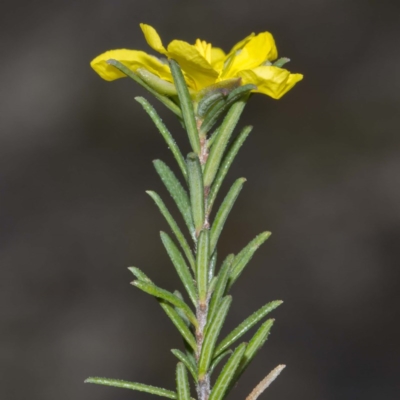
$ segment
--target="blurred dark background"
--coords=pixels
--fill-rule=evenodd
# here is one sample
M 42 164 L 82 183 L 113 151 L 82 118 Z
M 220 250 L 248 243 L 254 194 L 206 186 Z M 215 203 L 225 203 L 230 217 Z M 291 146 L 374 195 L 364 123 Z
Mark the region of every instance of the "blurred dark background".
M 169 229 L 144 190 L 155 189 L 174 208 L 150 161 L 158 157 L 173 166 L 173 160 L 162 139 L 134 97 L 147 94 L 127 78 L 111 83 L 101 80 L 89 67 L 90 60 L 105 50 L 124 47 L 149 51 L 138 25 L 142 21 L 156 26 L 165 43 L 177 38 L 193 42 L 198 36 L 226 50 L 251 32 L 272 31 L 281 56 L 291 57 L 290 71 L 304 73 L 306 79 L 280 101 L 254 95 L 241 124 L 252 123 L 255 127 L 224 184 L 224 192 L 237 176 L 249 178 L 223 234 L 219 256 L 237 251 L 262 230 L 272 230 L 272 238 L 260 249 L 234 289 L 234 300 L 227 329 L 270 300 L 283 299 L 286 303 L 272 314 L 277 320 L 269 340 L 230 398 L 241 399 L 279 362 L 289 365 L 263 398 L 277 399 L 353 400 L 398 399 L 400 391 L 399 297 L 400 259 L 400 96 L 399 60 L 400 2 L 391 0 L 174 1 L 96 0 L 59 2 L 41 0 L 2 3 L 0 18 L 2 61 L 0 65 L 1 282 L 0 399 L 63 400 L 150 399 L 150 395 L 82 383 L 87 376 L 113 377 L 173 388 L 175 359 L 168 349 L 182 346 L 177 333 L 154 300 L 128 284 L 133 279 L 126 267 L 134 265 L 143 269 L 160 285 L 173 290 L 179 283 L 158 237 L 159 229 Z M 189 151 L 182 129 L 164 106 L 151 99 L 185 151 Z

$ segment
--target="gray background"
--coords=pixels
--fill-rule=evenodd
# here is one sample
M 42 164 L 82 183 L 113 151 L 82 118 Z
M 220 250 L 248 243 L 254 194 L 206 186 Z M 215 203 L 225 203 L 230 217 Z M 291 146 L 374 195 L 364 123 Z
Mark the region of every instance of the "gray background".
M 276 323 L 269 341 L 230 398 L 243 399 L 257 382 L 279 362 L 289 366 L 269 391 L 269 399 L 357 400 L 398 400 L 400 367 L 399 278 L 400 201 L 399 64 L 400 2 L 387 0 L 174 1 L 94 0 L 61 2 L 40 0 L 2 3 L 0 18 L 2 61 L 0 65 L 1 286 L 0 295 L 0 398 L 7 400 L 150 399 L 150 395 L 83 384 L 85 377 L 96 375 L 126 379 L 173 388 L 175 359 L 168 349 L 181 346 L 179 337 L 154 300 L 129 285 L 132 277 L 125 267 L 136 265 L 146 271 L 158 284 L 172 290 L 179 285 L 157 233 L 168 228 L 144 190 L 155 189 L 172 205 L 150 162 L 158 157 L 173 165 L 172 157 L 158 133 L 133 96 L 146 94 L 128 79 L 106 83 L 88 67 L 91 59 L 105 50 L 122 47 L 149 50 L 138 27 L 139 22 L 153 23 L 166 43 L 176 37 L 192 42 L 199 37 L 227 49 L 252 31 L 272 31 L 281 55 L 291 57 L 290 70 L 304 73 L 306 79 L 280 101 L 254 95 L 241 123 L 256 126 L 228 177 L 224 192 L 235 177 L 244 176 L 249 179 L 221 238 L 220 255 L 236 252 L 258 233 L 266 229 L 274 232 L 270 240 L 261 248 L 235 288 L 228 329 L 269 300 L 284 299 L 286 303 L 273 313 Z M 182 129 L 165 108 L 153 101 L 185 152 L 188 148 Z

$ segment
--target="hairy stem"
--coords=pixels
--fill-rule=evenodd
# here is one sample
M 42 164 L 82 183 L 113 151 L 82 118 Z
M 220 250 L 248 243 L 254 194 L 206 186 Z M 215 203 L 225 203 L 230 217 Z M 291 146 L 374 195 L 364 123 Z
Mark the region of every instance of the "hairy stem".
M 196 312 L 196 316 L 198 323 L 198 327 L 196 331 L 196 340 L 197 344 L 196 355 L 196 360 L 198 361 L 201 353 L 204 336 L 204 331 L 207 321 L 209 305 L 209 295 L 204 302 L 199 300 Z M 197 386 L 198 400 L 208 400 L 210 392 L 210 383 L 209 374 L 207 373 L 206 375 L 198 380 Z M 209 153 L 206 135 L 200 135 L 200 154 L 199 159 L 202 166 L 206 163 Z M 206 209 L 209 190 L 204 187 L 204 199 L 205 207 Z M 209 229 L 209 225 L 208 216 L 205 216 L 203 227 L 203 229 Z M 211 263 L 208 257 L 207 264 Z M 198 129 L 202 123 L 198 123 Z M 210 266 L 208 265 L 207 270 Z

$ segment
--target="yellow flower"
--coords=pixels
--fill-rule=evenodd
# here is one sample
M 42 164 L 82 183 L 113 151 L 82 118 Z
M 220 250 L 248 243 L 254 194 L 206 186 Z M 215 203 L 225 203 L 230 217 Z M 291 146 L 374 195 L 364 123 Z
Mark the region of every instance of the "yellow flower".
M 165 49 L 160 37 L 154 28 L 145 24 L 140 24 L 142 31 L 149 46 L 154 50 L 162 55 L 161 59 L 140 51 L 123 49 L 107 51 L 94 59 L 91 63 L 92 68 L 104 79 L 110 81 L 126 76 L 113 66 L 108 64 L 106 60 L 115 59 L 134 71 L 141 68 L 147 70 L 158 77 L 168 82 L 174 82 L 166 57 L 177 61 L 182 70 L 189 88 L 196 92 L 214 84 L 233 78 L 241 78 L 241 84 L 253 84 L 258 87 L 253 91 L 265 94 L 275 99 L 279 99 L 298 82 L 303 79 L 303 74 L 292 74 L 288 70 L 272 64 L 278 57 L 277 51 L 273 37 L 269 32 L 264 32 L 257 35 L 253 33 L 235 45 L 229 53 L 225 54 L 222 49 L 213 47 L 210 43 L 197 39 L 194 45 L 178 40 L 172 40 Z

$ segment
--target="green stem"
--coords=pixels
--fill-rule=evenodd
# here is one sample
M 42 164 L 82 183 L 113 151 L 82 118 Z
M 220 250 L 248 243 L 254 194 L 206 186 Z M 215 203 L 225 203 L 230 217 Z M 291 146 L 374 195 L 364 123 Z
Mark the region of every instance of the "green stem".
M 207 251 L 204 251 L 204 246 L 200 246 L 200 241 L 196 251 L 196 259 L 199 261 L 196 267 L 197 271 L 197 277 L 199 288 L 199 298 L 196 313 L 196 317 L 198 321 L 198 327 L 196 331 L 196 339 L 197 345 L 196 354 L 197 370 L 199 365 L 199 360 L 202 349 L 205 333 L 205 329 L 208 318 L 209 305 L 210 301 L 210 293 L 207 292 L 208 275 L 211 265 L 211 255 L 209 252 L 209 231 L 209 225 L 208 216 L 203 215 L 204 222 L 203 225 L 202 237 L 208 239 L 204 241 L 207 243 Z M 196 388 L 198 395 L 198 400 L 208 400 L 211 390 L 209 372 L 203 376 L 199 378 L 196 384 Z M 208 157 L 208 148 L 206 138 L 200 138 L 200 164 L 204 165 Z M 207 204 L 209 191 L 206 188 L 204 184 L 204 179 L 202 179 L 204 208 Z

